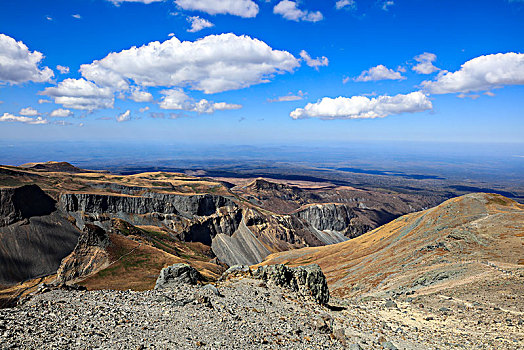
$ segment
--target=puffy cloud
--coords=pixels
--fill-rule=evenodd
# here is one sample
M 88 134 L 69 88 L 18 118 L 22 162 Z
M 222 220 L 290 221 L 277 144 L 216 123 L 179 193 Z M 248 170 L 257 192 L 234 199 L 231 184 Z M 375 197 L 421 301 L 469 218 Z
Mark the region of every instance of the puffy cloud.
M 440 70 L 432 64 L 436 59 L 436 55 L 432 53 L 428 53 L 426 52 L 424 53 L 414 57 L 415 61 L 419 62 L 413 68 L 412 66 L 412 70 L 420 74 L 430 74 L 434 72 Z
M 39 99 L 38 102 L 40 104 L 48 103 L 52 103 L 53 102 L 46 99 Z
M 304 95 L 305 94 L 301 91 L 300 90 L 297 94 L 293 94 L 291 93 L 287 95 L 278 97 L 274 99 L 268 99 L 268 102 L 272 103 L 275 102 L 285 102 L 302 100 Z
M 151 108 L 148 106 L 141 108 L 139 110 L 140 113 L 142 113 L 149 110 Z
M 187 18 L 188 22 L 191 24 L 191 28 L 187 30 L 189 31 L 187 32 L 196 32 L 206 28 L 209 28 L 214 26 L 214 24 L 205 19 L 202 18 L 198 16 L 192 16 Z
M 27 107 L 20 110 L 19 113 L 20 114 L 24 116 L 37 116 L 41 114 L 35 109 L 31 107 Z
M 70 72 L 70 68 L 66 66 L 58 65 L 57 64 L 56 69 L 62 74 L 68 74 Z
M 0 118 L 0 122 L 19 122 L 27 124 L 47 124 L 48 122 L 47 120 L 42 118 L 42 117 L 33 118 L 22 116 L 18 116 L 8 113 L 4 113 Z
M 135 87 L 132 91 L 130 98 L 132 100 L 136 102 L 149 102 L 153 101 L 153 96 L 151 93 L 144 91 L 140 90 L 140 89 Z
M 459 70 L 455 72 L 441 71 L 438 75 L 435 80 L 422 82 L 422 86 L 430 92 L 436 94 L 459 93 L 467 93 L 473 91 L 479 91 L 488 90 L 505 85 L 524 85 L 524 54 L 516 53 L 511 52 L 487 55 L 477 57 L 464 63 Z
M 259 83 L 268 82 L 270 77 L 277 73 L 291 72 L 301 64 L 293 55 L 286 51 L 275 50 L 262 41 L 245 36 L 230 34 L 210 35 L 193 42 L 188 41 L 182 42 L 175 37 L 161 43 L 155 41 L 141 47 L 136 47 L 116 53 L 111 53 L 103 59 L 81 66 L 80 70 L 83 76 L 99 85 L 123 90 L 128 88 L 130 79 L 141 86 L 188 87 L 208 93 L 214 93 L 247 87 Z
M 311 117 L 325 119 L 349 119 L 372 118 L 382 118 L 387 116 L 396 114 L 420 112 L 432 109 L 432 103 L 424 93 L 417 91 L 405 95 L 401 94 L 394 96 L 385 95 L 374 98 L 370 98 L 363 96 L 342 97 L 332 98 L 325 97 L 315 103 L 309 103 L 303 108 L 298 108 L 291 112 L 290 116 L 294 119 L 299 119 Z
M 383 65 L 378 65 L 376 66 L 364 71 L 356 78 L 354 80 L 358 82 L 363 82 L 383 80 L 402 80 L 406 79 L 399 71 L 395 71 L 386 67 Z
M 175 0 L 175 3 L 184 10 L 190 10 L 201 11 L 212 15 L 221 14 L 227 14 L 234 15 L 246 18 L 251 18 L 256 16 L 260 10 L 258 6 L 253 0 Z
M 5 82 L 15 84 L 31 81 L 36 82 L 47 82 L 54 76 L 54 72 L 50 68 L 46 67 L 40 68 L 39 65 L 44 57 L 42 53 L 35 51 L 31 52 L 25 44 L 6 35 L 0 33 L 0 83 Z
M 164 95 L 164 97 L 159 104 L 159 107 L 163 109 L 168 109 L 181 110 L 189 108 L 188 103 L 190 97 L 181 89 L 172 89 L 170 90 L 164 90 L 160 92 Z
M 304 50 L 303 49 L 300 53 L 300 57 L 305 60 L 306 64 L 311 67 L 315 68 L 317 71 L 319 66 L 328 66 L 329 62 L 328 58 L 324 56 L 320 57 L 315 58 L 317 59 L 312 59 L 308 53 Z
M 121 114 L 116 117 L 117 122 L 122 122 L 129 121 L 131 118 L 131 114 L 130 116 L 131 111 L 129 110 L 127 110 L 127 111 Z
M 315 12 L 304 10 L 299 9 L 297 2 L 288 0 L 281 1 L 274 7 L 273 12 L 281 15 L 286 19 L 294 21 L 304 21 L 317 22 L 323 19 L 323 14 L 319 11 L 315 11 Z
M 50 96 L 54 98 L 54 103 L 63 105 L 66 108 L 85 110 L 90 110 L 106 108 L 112 108 L 114 104 L 114 93 L 109 87 L 100 87 L 93 83 L 82 78 L 80 79 L 73 79 L 69 78 L 64 80 L 54 87 L 49 87 L 39 94 Z
M 335 5 L 336 9 L 339 10 L 345 8 L 350 9 L 354 9 L 356 6 L 356 4 L 354 0 L 338 0 Z
M 52 111 L 49 116 L 52 117 L 59 117 L 63 118 L 72 116 L 73 114 L 73 112 L 67 109 L 61 109 L 61 108 Z
M 160 109 L 182 110 L 200 113 L 212 113 L 218 110 L 229 110 L 242 108 L 242 106 L 237 104 L 231 104 L 223 102 L 211 102 L 205 99 L 201 99 L 200 101 L 195 101 L 191 98 L 183 91 L 180 89 L 163 90 L 161 93 L 165 96 L 159 104 Z

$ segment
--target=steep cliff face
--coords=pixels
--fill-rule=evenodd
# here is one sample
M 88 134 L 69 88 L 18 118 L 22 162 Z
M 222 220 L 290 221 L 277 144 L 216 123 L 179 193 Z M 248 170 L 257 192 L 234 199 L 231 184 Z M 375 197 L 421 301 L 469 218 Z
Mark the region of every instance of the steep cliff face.
M 219 234 L 230 236 L 236 231 L 241 221 L 242 221 L 243 213 L 238 207 L 230 208 L 223 208 L 212 215 L 195 219 L 189 222 L 187 226 L 182 229 L 179 235 L 181 240 L 191 242 L 199 242 L 207 245 L 211 245 L 213 238 Z
M 60 196 L 60 203 L 66 211 L 78 211 L 102 214 L 116 214 L 120 213 L 137 214 L 159 213 L 162 214 L 175 214 L 190 218 L 195 215 L 202 216 L 212 215 L 218 208 L 228 206 L 236 206 L 236 204 L 229 198 L 207 194 L 199 195 L 180 195 L 149 192 L 139 196 L 119 196 L 92 194 L 74 193 L 65 193 Z
M 295 213 L 298 218 L 310 224 L 315 228 L 319 230 L 328 230 L 344 232 L 351 223 L 351 219 L 356 217 L 352 209 L 345 205 L 331 203 L 329 204 L 325 204 L 311 205 Z
M 75 246 L 80 232 L 67 218 L 63 213 L 56 209 L 54 200 L 46 194 L 36 185 L 29 185 L 16 188 L 8 188 L 0 189 L 0 284 L 7 285 L 30 279 L 55 273 L 60 264 L 61 260 L 71 252 Z
M 316 230 L 332 235 L 340 234 L 347 238 L 352 238 L 357 237 L 375 228 L 396 218 L 398 216 L 389 212 L 366 208 L 361 208 L 339 203 L 329 203 L 325 204 L 320 204 L 308 205 L 292 214 L 305 223 L 310 225 Z M 346 239 L 342 239 L 337 242 L 330 242 L 325 244 L 340 242 Z
M 0 226 L 6 226 L 19 221 L 28 219 L 34 216 L 43 216 L 48 215 L 56 210 L 54 200 L 43 192 L 37 185 L 26 185 L 21 187 L 9 188 L 0 188 Z
M 72 253 L 62 260 L 61 264 L 57 272 L 58 282 L 63 283 L 87 276 L 105 267 L 109 264 L 109 255 L 106 249 L 110 243 L 109 236 L 106 231 L 99 227 L 91 224 L 86 224 Z

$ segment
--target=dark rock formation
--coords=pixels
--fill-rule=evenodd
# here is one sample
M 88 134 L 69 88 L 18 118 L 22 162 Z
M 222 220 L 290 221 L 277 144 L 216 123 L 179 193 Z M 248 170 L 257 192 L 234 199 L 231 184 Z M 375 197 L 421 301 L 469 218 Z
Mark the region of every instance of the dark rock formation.
M 317 264 L 313 264 L 305 266 L 291 267 L 281 264 L 273 265 L 261 266 L 253 273 L 254 277 L 275 284 L 279 286 L 288 288 L 304 296 L 312 296 L 318 303 L 323 305 L 329 303 L 329 291 L 326 279 L 321 269 Z
M 0 188 L 0 227 L 9 225 L 29 218 L 35 216 L 41 216 L 48 215 L 55 211 L 55 201 L 38 187 L 37 185 L 26 185 L 21 187 L 11 188 Z
M 176 285 L 182 283 L 196 285 L 202 278 L 200 274 L 196 269 L 191 266 L 187 264 L 180 263 L 172 265 L 161 270 L 160 274 L 156 282 L 155 289 L 168 288 L 173 285 Z
M 64 257 L 71 253 L 77 242 L 80 232 L 67 218 L 61 211 L 56 209 L 54 200 L 45 193 L 36 185 L 28 185 L 16 188 L 6 188 L 0 189 L 0 284 L 10 284 L 55 273 Z
M 323 204 L 311 205 L 295 213 L 298 218 L 310 224 L 315 228 L 319 230 L 330 230 L 342 232 L 346 230 L 351 223 L 351 219 L 356 217 L 351 208 L 343 204 L 338 204 L 330 203 L 328 204 Z
M 162 214 L 174 214 L 184 216 L 189 218 L 195 216 L 207 216 L 216 212 L 217 208 L 236 205 L 231 199 L 221 196 L 207 194 L 201 195 L 184 195 L 168 194 L 149 192 L 139 197 L 129 196 L 118 196 L 94 194 L 72 193 L 62 194 L 60 198 L 60 204 L 67 212 L 75 212 L 79 211 L 88 213 L 105 214 L 115 214 L 119 213 L 136 214 L 161 213 Z
M 109 264 L 109 255 L 106 250 L 110 243 L 109 237 L 106 231 L 99 227 L 91 224 L 86 224 L 76 246 L 70 255 L 64 258 L 57 272 L 58 280 L 61 284 L 78 278 L 85 277 L 105 267 Z
M 209 216 L 202 220 L 192 221 L 179 235 L 181 240 L 191 242 L 200 242 L 207 245 L 211 245 L 213 238 L 219 234 L 230 236 L 236 231 L 242 219 L 242 211 L 235 208 L 234 210 L 226 211 Z

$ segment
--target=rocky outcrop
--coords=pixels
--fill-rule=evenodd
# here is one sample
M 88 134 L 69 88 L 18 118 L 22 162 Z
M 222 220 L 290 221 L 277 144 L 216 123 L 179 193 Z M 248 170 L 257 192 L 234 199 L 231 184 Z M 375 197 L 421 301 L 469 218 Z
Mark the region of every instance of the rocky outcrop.
M 55 211 L 55 201 L 38 187 L 37 185 L 26 185 L 21 187 L 11 188 L 0 188 L 0 227 L 9 225 L 19 221 L 25 220 L 31 217 L 48 215 Z
M 217 208 L 228 206 L 236 206 L 236 204 L 229 198 L 207 194 L 199 195 L 187 195 L 167 194 L 150 192 L 139 196 L 118 196 L 94 194 L 76 193 L 65 193 L 60 196 L 60 204 L 67 212 L 75 212 L 80 211 L 88 213 L 103 213 L 114 214 L 118 213 L 139 214 L 157 213 L 166 214 L 174 214 L 187 217 L 198 216 L 207 216 L 216 212 Z
M 70 254 L 77 242 L 80 232 L 55 205 L 54 200 L 35 185 L 27 185 L 16 188 L 6 188 L 0 189 L 0 284 L 7 285 L 55 273 L 63 258 Z
M 189 224 L 180 232 L 179 236 L 181 240 L 191 242 L 200 242 L 210 246 L 214 237 L 220 234 L 231 236 L 238 228 L 243 216 L 242 210 L 235 207 L 228 210 L 230 208 L 223 208 L 216 213 L 207 217 L 197 218 L 189 222 Z
M 231 235 L 220 234 L 215 237 L 214 238 L 211 245 L 213 251 L 219 259 L 231 266 L 240 264 L 251 265 L 261 262 L 270 252 L 244 223 L 244 221 L 242 221 L 235 232 Z
M 155 289 L 160 289 L 172 287 L 182 283 L 187 284 L 196 285 L 202 278 L 200 274 L 196 269 L 191 266 L 187 264 L 179 263 L 170 266 L 162 269 L 158 278 L 156 282 Z
M 315 228 L 319 230 L 329 230 L 342 232 L 346 230 L 351 223 L 351 219 L 356 217 L 351 208 L 343 204 L 327 203 L 329 204 L 324 204 L 310 205 L 303 209 L 296 212 L 295 215 L 300 219 L 310 224 Z
M 305 266 L 289 267 L 282 264 L 276 265 L 260 266 L 253 274 L 254 277 L 279 286 L 291 289 L 301 295 L 306 296 L 310 296 L 320 304 L 324 305 L 329 302 L 329 291 L 326 279 L 321 269 L 317 264 L 313 264 Z
M 106 249 L 110 245 L 110 240 L 106 231 L 99 227 L 91 224 L 86 224 L 76 246 L 71 254 L 64 258 L 57 272 L 57 280 L 62 284 L 80 278 L 85 277 L 105 267 L 109 264 L 109 255 Z

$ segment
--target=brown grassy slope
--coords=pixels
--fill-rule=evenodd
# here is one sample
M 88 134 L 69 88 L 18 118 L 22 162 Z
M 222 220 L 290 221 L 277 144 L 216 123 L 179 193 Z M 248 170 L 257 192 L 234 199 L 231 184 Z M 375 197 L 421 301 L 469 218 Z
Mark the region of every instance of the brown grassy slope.
M 139 235 L 124 236 L 120 234 L 110 234 L 111 243 L 107 250 L 110 257 L 110 265 L 78 282 L 90 290 L 103 289 L 125 290 L 130 289 L 138 291 L 152 289 L 162 268 L 177 263 L 187 263 L 199 270 L 203 277 L 209 280 L 217 279 L 225 269 L 220 266 L 210 262 L 210 258 L 205 255 L 205 247 L 196 243 L 186 243 L 172 240 L 165 233 L 159 232 L 147 231 L 147 238 L 143 233 Z
M 125 194 L 124 187 L 132 190 L 134 195 L 140 195 L 146 191 L 181 194 L 199 194 L 208 193 L 220 195 L 232 195 L 221 182 L 208 179 L 193 177 L 177 173 L 156 172 L 143 173 L 132 175 L 118 175 L 96 172 L 74 173 L 58 171 L 53 168 L 44 170 L 40 169 L 6 166 L 0 165 L 0 187 L 14 187 L 29 184 L 35 184 L 56 198 L 60 192 L 75 192 L 105 194 Z
M 516 268 L 520 270 L 519 264 L 523 264 L 524 254 L 524 206 L 502 196 L 493 194 L 475 193 L 451 199 L 432 209 L 406 215 L 361 236 L 346 242 L 330 246 L 307 248 L 270 255 L 262 264 L 284 263 L 294 265 L 317 263 L 321 266 L 328 279 L 331 290 L 336 294 L 344 296 L 356 295 L 379 291 L 433 288 L 440 283 L 450 283 L 449 280 L 468 282 L 468 277 L 472 282 L 477 273 L 485 269 L 483 262 L 494 262 L 496 266 L 510 270 Z

